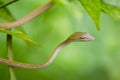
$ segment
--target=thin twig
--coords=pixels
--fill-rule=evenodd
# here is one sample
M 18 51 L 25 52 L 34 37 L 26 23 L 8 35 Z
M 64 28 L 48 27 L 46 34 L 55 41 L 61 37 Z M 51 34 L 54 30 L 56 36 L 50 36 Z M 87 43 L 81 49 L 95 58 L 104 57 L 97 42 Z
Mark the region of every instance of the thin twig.
M 19 0 L 13 0 L 11 1 L 10 1 L 1 5 L 0 4 L 0 8 L 6 7 L 7 6 Z
M 8 34 L 7 35 L 7 45 L 8 57 L 9 60 L 13 60 L 12 47 L 12 36 Z M 10 79 L 11 80 L 16 80 L 16 77 L 14 72 L 14 68 L 10 66 L 9 67 Z

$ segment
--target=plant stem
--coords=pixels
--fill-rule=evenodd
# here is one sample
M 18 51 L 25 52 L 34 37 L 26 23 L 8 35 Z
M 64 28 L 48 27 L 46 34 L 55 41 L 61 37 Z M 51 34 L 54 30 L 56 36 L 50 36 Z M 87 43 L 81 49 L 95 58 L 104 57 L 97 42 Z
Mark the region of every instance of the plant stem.
M 3 8 L 19 0 L 13 0 L 11 1 L 10 1 L 4 4 L 0 5 L 0 8 Z
M 12 36 L 8 34 L 7 35 L 7 46 L 8 58 L 9 60 L 13 60 L 12 47 Z M 16 80 L 16 77 L 14 72 L 14 68 L 10 66 L 9 67 L 10 79 L 11 80 Z

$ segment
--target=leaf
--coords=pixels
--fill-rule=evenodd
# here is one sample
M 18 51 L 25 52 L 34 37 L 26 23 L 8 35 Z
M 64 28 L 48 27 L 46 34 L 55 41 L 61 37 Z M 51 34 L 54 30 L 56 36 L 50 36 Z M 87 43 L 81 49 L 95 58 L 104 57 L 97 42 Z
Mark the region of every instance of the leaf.
M 12 15 L 7 8 L 0 8 L 0 18 L 2 18 L 9 21 L 13 21 L 14 20 Z M 0 3 L 4 3 L 2 2 L 0 1 Z
M 100 13 L 101 11 L 100 0 L 79 0 L 83 6 L 89 14 L 93 20 L 96 25 L 97 29 L 100 30 Z
M 12 31 L 1 28 L 0 27 L 0 32 L 3 32 L 16 37 L 20 38 L 29 43 L 36 45 L 38 45 L 38 43 L 30 39 L 27 35 L 20 31 Z M 8 21 L 13 21 L 14 19 L 14 18 L 7 8 L 1 8 L 0 11 L 0 17 Z M 4 3 L 2 2 L 0 1 L 0 3 Z
M 65 0 L 53 0 L 54 2 L 55 3 L 59 5 L 64 6 L 69 5 L 69 2 Z
M 4 1 L 5 3 L 1 3 L 3 2 L 3 0 L 1 1 L 0 2 L 0 8 L 3 8 L 19 0 L 14 0 L 6 1 L 4 0 Z
M 107 4 L 103 2 L 101 2 L 102 7 L 101 5 L 102 10 L 101 8 L 102 12 L 103 12 L 107 14 L 116 20 L 120 20 L 120 8 L 114 6 L 109 4 Z
M 19 0 L 9 0 L 11 1 L 7 0 L 0 0 L 0 18 L 2 18 L 8 21 L 12 21 L 15 20 L 15 19 L 9 10 L 10 9 L 5 8 L 7 7 L 4 7 L 10 5 L 15 2 Z M 6 5 L 6 4 L 7 4 L 8 5 Z M 3 6 L 3 7 L 2 8 L 2 6 Z
M 75 9 L 79 7 L 77 6 L 76 8 L 76 5 L 78 5 L 78 2 L 73 0 L 72 1 L 64 0 L 53 0 L 55 4 L 56 3 L 58 5 L 59 5 L 65 8 L 67 11 L 74 12 Z
M 0 18 L 10 21 L 13 21 L 13 17 L 12 16 L 8 10 L 9 9 L 3 8 L 1 9 L 0 10 Z
M 0 28 L 0 32 L 3 32 L 16 37 L 20 38 L 25 41 L 32 44 L 37 45 L 38 45 L 38 43 L 30 39 L 27 35 L 20 31 L 11 31 L 6 29 Z

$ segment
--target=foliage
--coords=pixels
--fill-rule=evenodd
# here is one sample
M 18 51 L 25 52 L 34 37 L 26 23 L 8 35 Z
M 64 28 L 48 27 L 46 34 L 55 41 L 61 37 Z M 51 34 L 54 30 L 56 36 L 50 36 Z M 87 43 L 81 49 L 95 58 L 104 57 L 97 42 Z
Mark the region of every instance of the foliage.
M 101 0 L 102 9 L 101 10 L 112 17 L 116 20 L 120 20 L 120 8 L 117 7 L 109 4 L 107 4 L 102 1 Z
M 77 43 L 72 44 L 63 50 L 59 56 L 57 58 L 54 63 L 45 69 L 39 70 L 29 70 L 17 68 L 15 68 L 16 77 L 20 80 L 39 80 L 37 79 L 45 80 L 49 80 L 47 79 L 54 80 L 120 80 L 119 56 L 120 54 L 119 45 L 119 22 L 118 23 L 115 21 L 113 19 L 117 20 L 118 21 L 120 20 L 120 8 L 114 5 L 106 3 L 105 0 L 104 1 L 100 0 L 52 0 L 55 2 L 55 6 L 54 6 L 50 9 L 39 16 L 32 21 L 26 24 L 27 25 L 22 25 L 22 30 L 17 29 L 9 31 L 9 30 L 4 29 L 0 29 L 1 34 L 0 38 L 2 42 L 0 43 L 1 45 L 5 45 L 4 39 L 3 39 L 5 35 L 2 35 L 3 33 L 13 35 L 11 36 L 19 38 L 27 42 L 34 44 L 43 43 L 41 44 L 45 46 L 43 48 L 29 47 L 24 44 L 17 39 L 13 39 L 13 51 L 15 56 L 15 60 L 17 60 L 23 62 L 28 62 L 37 64 L 42 63 L 47 60 L 50 55 L 50 54 L 55 47 L 57 45 L 73 32 L 78 31 L 85 31 L 93 33 L 93 34 L 96 38 L 95 42 L 84 44 L 86 43 L 81 43 L 80 45 Z M 9 6 L 5 8 L 1 8 L 0 11 L 0 21 L 3 22 L 10 22 L 16 19 L 20 18 L 31 11 L 35 8 L 46 4 L 50 0 L 40 0 L 37 2 L 34 0 L 27 1 L 23 0 L 19 0 L 18 2 Z M 3 66 L 5 65 L 0 64 L 0 78 L 5 80 L 9 80 L 8 78 L 7 68 Z M 102 29 L 99 33 L 94 30 L 94 25 L 88 16 L 89 13 L 89 15 L 96 25 L 97 30 L 100 30 L 100 24 Z M 3 53 L 6 53 L 6 49 L 2 49 L 6 47 L 1 46 L 1 56 L 5 57 L 7 56 Z M 0 4 L 6 3 L 8 1 L 6 0 L 0 0 Z M 102 13 L 102 12 L 112 17 L 112 20 L 111 18 L 103 14 Z M 28 34 L 32 37 L 30 39 L 27 34 Z M 88 12 L 84 12 L 85 9 Z M 100 20 L 100 16 L 101 18 L 103 20 Z M 31 40 L 34 39 L 35 41 Z M 38 43 L 34 42 L 37 41 Z M 28 3 L 30 4 L 25 4 Z M 87 27 L 82 27 L 85 26 Z M 112 27 L 115 26 L 117 27 Z
M 116 20 L 120 19 L 119 17 L 120 13 L 120 8 L 114 6 L 109 4 L 107 4 L 101 0 L 78 0 L 78 2 L 80 2 L 89 14 L 93 20 L 96 25 L 97 29 L 100 30 L 100 15 L 101 11 L 104 12 L 109 15 L 115 19 L 118 19 Z M 60 5 L 64 5 L 70 7 L 71 3 L 71 1 L 75 2 L 77 1 L 73 0 L 68 1 L 70 0 L 68 0 L 55 0 L 56 3 Z
M 98 30 L 99 30 L 100 26 L 100 15 L 101 9 L 100 0 L 79 0 L 88 12 L 94 21 Z
M 83 5 L 83 7 L 85 7 L 86 10 L 92 18 L 96 25 L 97 29 L 99 30 L 100 29 L 100 13 L 102 11 L 114 18 L 114 19 L 117 19 L 117 20 L 120 19 L 119 15 L 120 15 L 120 9 L 114 6 L 107 4 L 102 1 L 100 2 L 100 0 L 78 0 Z M 3 12 L 0 14 L 1 18 L 3 18 L 10 21 L 14 19 L 9 11 L 5 8 L 4 9 L 1 9 L 1 11 L 0 12 Z M 67 0 L 54 0 L 57 4 L 60 4 L 60 5 L 65 5 L 66 7 L 70 7 L 70 10 L 72 6 L 71 6 L 71 1 L 75 4 L 76 1 L 73 0 L 73 1 L 72 0 L 70 1 L 69 0 L 67 1 Z M 26 40 L 30 41 L 30 42 L 34 42 L 29 37 L 24 37 L 24 35 L 27 36 L 27 35 L 24 34 L 23 37 L 19 37 L 19 38 L 22 38 L 23 40 L 25 40 L 25 38 L 26 38 Z M 12 36 L 18 35 L 18 33 L 16 33 L 16 34 L 14 33 L 15 35 L 11 34 Z M 0 2 L 1 4 L 2 2 Z M 6 31 L 7 33 L 8 31 Z M 9 33 L 11 33 L 10 31 Z M 23 35 L 21 34 L 21 36 Z M 74 8 L 73 9 L 74 9 Z M 1 30 L 2 31 L 2 30 Z M 4 31 L 5 32 L 5 31 Z M 18 36 L 17 37 L 18 37 Z

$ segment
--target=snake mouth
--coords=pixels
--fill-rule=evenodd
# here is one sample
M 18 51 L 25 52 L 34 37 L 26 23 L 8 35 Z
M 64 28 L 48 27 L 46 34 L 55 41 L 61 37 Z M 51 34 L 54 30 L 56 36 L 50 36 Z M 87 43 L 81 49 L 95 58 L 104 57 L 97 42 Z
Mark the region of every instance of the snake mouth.
M 94 40 L 95 38 L 89 34 L 87 33 L 85 33 L 82 37 L 81 36 L 79 40 L 82 42 L 85 42 Z
M 94 40 L 95 38 L 88 33 L 86 32 L 75 32 L 75 33 L 71 35 L 68 39 L 68 40 L 78 42 L 85 42 Z
M 91 41 L 95 39 L 93 36 L 88 35 L 87 37 L 86 35 L 86 39 L 85 37 L 84 41 Z

